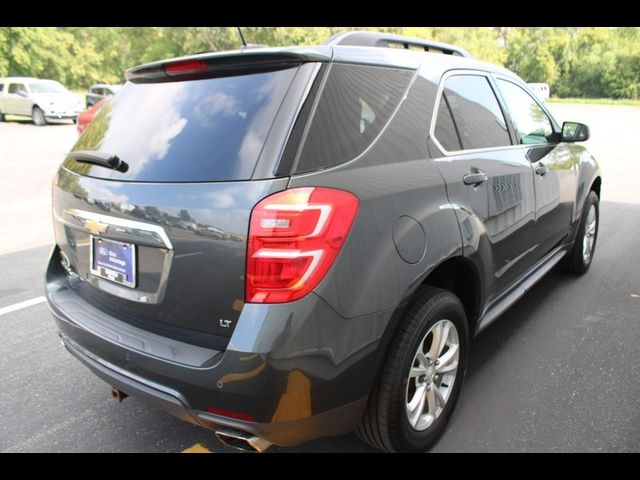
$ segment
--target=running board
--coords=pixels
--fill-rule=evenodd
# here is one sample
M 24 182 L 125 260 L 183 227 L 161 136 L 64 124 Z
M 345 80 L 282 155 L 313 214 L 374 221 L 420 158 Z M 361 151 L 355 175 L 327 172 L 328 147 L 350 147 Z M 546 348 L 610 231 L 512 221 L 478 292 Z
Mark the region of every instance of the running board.
M 561 260 L 567 252 L 563 247 L 559 247 L 556 250 L 550 253 L 535 266 L 532 274 L 528 275 L 516 288 L 502 299 L 488 309 L 481 318 L 478 324 L 476 335 L 484 329 L 501 315 L 523 296 Z

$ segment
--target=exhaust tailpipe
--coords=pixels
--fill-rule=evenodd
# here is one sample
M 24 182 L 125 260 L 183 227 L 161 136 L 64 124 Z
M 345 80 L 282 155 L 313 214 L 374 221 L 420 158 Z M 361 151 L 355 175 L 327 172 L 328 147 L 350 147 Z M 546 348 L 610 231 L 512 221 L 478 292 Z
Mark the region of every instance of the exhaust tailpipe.
M 253 434 L 232 429 L 225 429 L 214 432 L 219 441 L 228 446 L 245 451 L 249 451 L 262 453 L 268 449 L 272 444 L 272 443 L 264 439 Z
M 111 393 L 112 399 L 119 403 L 123 401 L 124 399 L 128 397 L 129 396 L 125 393 L 115 388 L 112 388 Z

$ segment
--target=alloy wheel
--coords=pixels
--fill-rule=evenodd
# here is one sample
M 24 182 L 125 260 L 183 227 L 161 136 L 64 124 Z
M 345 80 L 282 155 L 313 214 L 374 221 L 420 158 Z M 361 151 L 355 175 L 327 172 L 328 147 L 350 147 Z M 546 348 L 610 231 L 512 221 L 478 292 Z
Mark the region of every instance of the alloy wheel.
M 590 262 L 592 254 L 595 241 L 595 237 L 597 228 L 597 218 L 595 206 L 591 205 L 588 213 L 583 242 L 583 259 L 586 265 Z
M 447 319 L 436 322 L 429 330 L 420 342 L 409 372 L 406 393 L 406 413 L 410 425 L 414 430 L 421 431 L 427 430 L 441 414 L 447 402 L 451 395 L 458 370 L 460 350 L 459 336 L 455 325 Z

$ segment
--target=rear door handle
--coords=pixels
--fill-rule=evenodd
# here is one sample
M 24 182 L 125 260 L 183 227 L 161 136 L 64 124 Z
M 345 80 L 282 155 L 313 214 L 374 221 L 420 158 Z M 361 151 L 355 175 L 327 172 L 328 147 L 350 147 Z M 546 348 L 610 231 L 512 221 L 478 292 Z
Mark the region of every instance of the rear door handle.
M 540 176 L 543 176 L 547 174 L 549 170 L 547 166 L 544 164 L 540 162 L 535 167 L 535 173 Z
M 464 183 L 467 185 L 471 185 L 476 186 L 481 184 L 487 181 L 488 177 L 486 173 L 480 170 L 476 169 L 472 171 L 473 173 L 466 174 L 463 178 Z

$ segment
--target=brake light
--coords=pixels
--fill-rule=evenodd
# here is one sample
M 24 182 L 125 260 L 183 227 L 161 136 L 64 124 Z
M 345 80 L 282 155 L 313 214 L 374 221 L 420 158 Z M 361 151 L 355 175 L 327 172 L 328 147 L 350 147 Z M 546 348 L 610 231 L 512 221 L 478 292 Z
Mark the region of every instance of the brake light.
M 165 65 L 164 68 L 166 74 L 174 76 L 179 75 L 185 75 L 197 73 L 205 71 L 208 69 L 208 64 L 202 61 L 198 60 L 190 60 L 186 61 L 182 61 Z
M 324 277 L 335 259 L 346 239 L 358 209 L 359 201 L 353 194 L 340 190 L 315 187 L 293 188 L 265 198 L 254 207 L 251 215 L 248 245 L 246 276 L 246 302 L 261 303 L 282 303 L 300 299 L 313 290 Z

